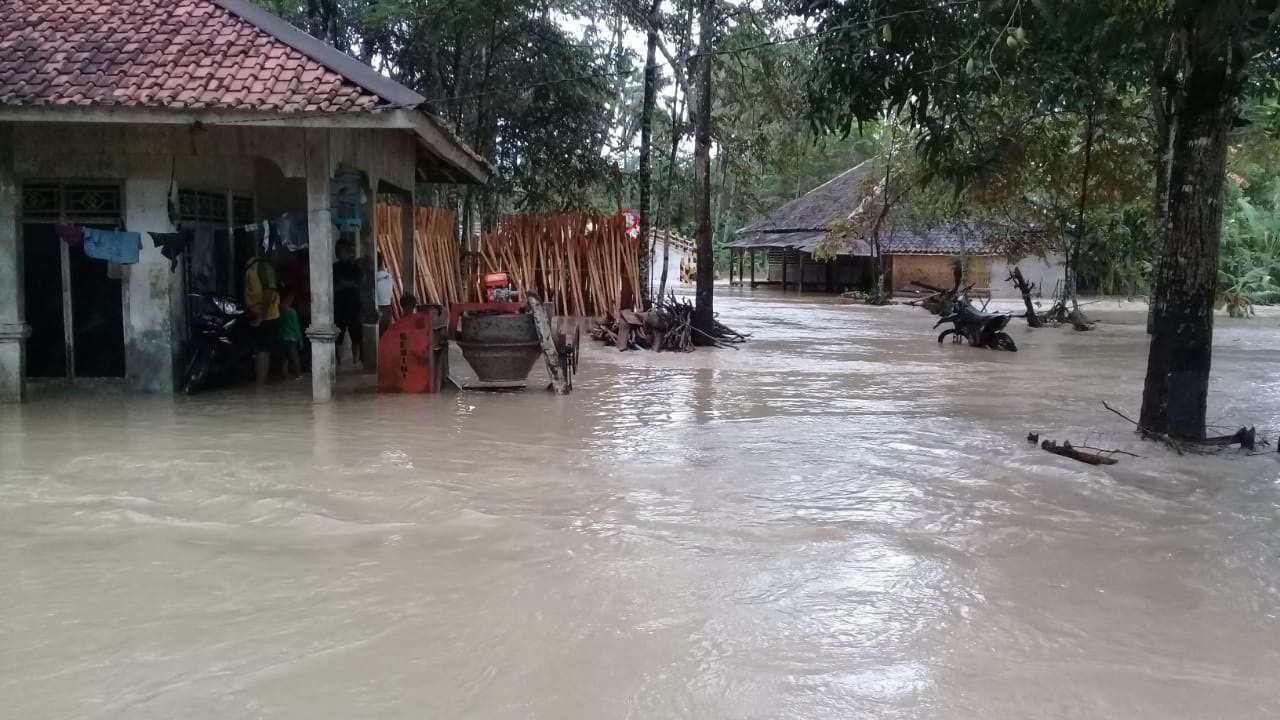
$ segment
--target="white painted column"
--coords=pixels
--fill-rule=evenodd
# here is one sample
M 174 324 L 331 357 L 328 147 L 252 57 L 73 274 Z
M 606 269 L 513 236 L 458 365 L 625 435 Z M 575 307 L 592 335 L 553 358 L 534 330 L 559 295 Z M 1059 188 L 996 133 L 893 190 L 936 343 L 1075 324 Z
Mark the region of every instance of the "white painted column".
M 14 167 L 14 143 L 12 126 L 0 124 L 0 402 L 22 402 L 26 397 L 25 343 L 31 328 L 25 323 L 24 304 L 24 265 L 18 217 L 19 203 L 18 185 Z
M 306 155 L 306 184 L 312 316 L 311 324 L 306 333 L 311 342 L 313 401 L 328 402 L 332 397 L 336 369 L 335 342 L 338 334 L 334 322 L 333 266 L 335 259 L 335 230 L 331 218 L 330 205 L 331 199 L 330 181 L 332 174 L 329 147 L 329 131 L 324 129 L 306 129 L 305 133 Z
M 158 155 L 133 158 L 125 185 L 124 227 L 142 235 L 142 246 L 138 263 L 128 266 L 127 297 L 126 369 L 129 386 L 136 390 L 161 393 L 173 392 L 175 385 L 175 351 L 171 297 L 174 274 L 170 270 L 170 263 L 155 246 L 149 232 L 168 232 L 173 229 L 168 210 L 171 160 L 168 156 Z

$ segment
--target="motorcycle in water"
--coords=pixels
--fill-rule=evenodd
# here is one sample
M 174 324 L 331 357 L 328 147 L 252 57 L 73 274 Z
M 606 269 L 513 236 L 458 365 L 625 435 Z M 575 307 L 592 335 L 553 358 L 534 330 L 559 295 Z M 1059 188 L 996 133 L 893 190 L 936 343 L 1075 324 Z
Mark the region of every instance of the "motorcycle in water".
M 245 311 L 234 299 L 203 293 L 191 293 L 189 297 L 192 304 L 191 318 L 193 334 L 192 353 L 183 377 L 183 391 L 187 394 L 194 394 L 217 384 L 227 384 L 241 377 L 251 364 L 252 350 L 248 335 L 248 319 Z
M 940 333 L 937 340 L 940 344 L 950 335 L 956 343 L 966 338 L 971 346 L 1016 352 L 1017 348 L 1013 338 L 1003 331 L 1013 316 L 1008 313 L 987 313 L 973 306 L 964 295 L 955 297 L 950 314 L 942 316 L 935 325 L 935 329 L 944 323 L 950 322 L 954 325 Z

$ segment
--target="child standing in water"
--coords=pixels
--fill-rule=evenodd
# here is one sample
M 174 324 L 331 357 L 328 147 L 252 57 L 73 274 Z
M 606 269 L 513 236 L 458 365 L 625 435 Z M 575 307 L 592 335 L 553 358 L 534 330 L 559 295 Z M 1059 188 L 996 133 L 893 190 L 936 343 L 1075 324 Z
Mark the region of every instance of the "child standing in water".
M 280 308 L 280 340 L 285 352 L 286 366 L 286 378 L 291 379 L 296 379 L 301 376 L 300 353 L 300 345 L 302 340 L 300 320 L 298 314 L 294 308 L 294 293 L 290 289 L 284 296 Z

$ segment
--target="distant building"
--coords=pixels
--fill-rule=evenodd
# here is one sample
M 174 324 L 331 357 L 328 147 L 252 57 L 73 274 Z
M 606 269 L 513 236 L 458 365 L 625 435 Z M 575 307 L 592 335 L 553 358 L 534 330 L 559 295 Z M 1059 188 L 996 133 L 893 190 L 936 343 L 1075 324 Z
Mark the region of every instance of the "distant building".
M 172 392 L 189 344 L 188 293 L 197 289 L 239 298 L 246 260 L 261 249 L 267 221 L 292 217 L 291 238 L 309 237 L 309 289 L 314 396 L 327 400 L 335 377 L 332 266 L 338 233 L 345 233 L 371 258 L 377 231 L 373 203 L 379 193 L 403 197 L 403 226 L 412 227 L 414 189 L 418 183 L 483 183 L 493 169 L 437 119 L 419 109 L 426 99 L 245 0 L 24 0 L 6 5 L 0 26 L 0 94 L 0 401 L 23 400 L 29 376 L 58 379 L 115 378 L 140 391 Z M 114 255 L 98 258 L 73 240 L 85 228 L 111 241 Z M 410 256 L 403 265 L 410 279 L 415 267 Z
M 867 212 L 868 201 L 873 199 L 872 161 L 865 161 L 740 229 L 735 239 L 726 244 L 744 270 L 746 284 L 838 292 L 851 289 L 868 290 L 874 285 L 873 247 L 869 238 L 851 234 L 834 243 L 828 238 L 833 223 L 851 220 L 858 212 Z M 959 220 L 930 227 L 907 227 L 890 220 L 881 231 L 881 248 L 888 287 L 895 290 L 911 289 L 915 282 L 951 288 L 955 266 L 963 256 L 967 265 L 966 275 L 979 293 L 1003 289 L 1008 265 L 982 232 Z M 1033 263 L 1038 280 L 1048 293 L 1053 290 L 1052 265 Z M 751 270 L 757 252 L 767 256 L 767 269 L 757 278 Z M 835 257 L 819 262 L 813 254 L 829 243 Z M 753 258 L 742 263 L 743 255 Z

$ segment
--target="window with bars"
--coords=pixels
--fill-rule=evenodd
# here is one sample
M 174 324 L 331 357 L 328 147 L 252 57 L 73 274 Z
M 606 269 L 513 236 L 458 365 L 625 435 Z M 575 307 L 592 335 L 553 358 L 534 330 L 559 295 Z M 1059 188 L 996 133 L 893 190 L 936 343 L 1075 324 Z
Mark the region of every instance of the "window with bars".
M 23 184 L 21 203 L 22 217 L 27 221 L 73 221 L 90 222 L 117 221 L 121 218 L 123 208 L 121 188 L 118 184 L 37 184 Z
M 190 291 L 211 293 L 236 297 L 240 294 L 239 269 L 253 253 L 254 231 L 245 228 L 254 224 L 255 207 L 253 198 L 224 191 L 212 191 L 181 189 L 178 194 L 178 229 L 194 231 L 194 236 L 186 254 L 186 283 Z

